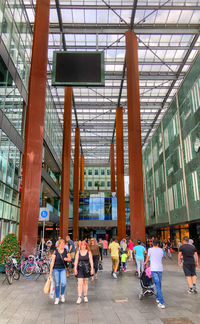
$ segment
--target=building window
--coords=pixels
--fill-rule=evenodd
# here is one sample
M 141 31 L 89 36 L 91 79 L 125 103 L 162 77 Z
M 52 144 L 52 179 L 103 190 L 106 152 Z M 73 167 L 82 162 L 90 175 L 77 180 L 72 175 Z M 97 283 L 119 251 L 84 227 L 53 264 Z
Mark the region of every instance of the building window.
M 92 187 L 93 186 L 92 181 L 88 181 L 88 187 Z
M 110 181 L 107 182 L 107 187 L 110 187 Z
M 88 171 L 88 175 L 92 175 L 92 169 L 89 169 Z
M 105 170 L 103 169 L 101 169 L 101 175 L 105 175 Z
M 110 169 L 107 169 L 107 175 L 110 175 Z
M 101 187 L 105 187 L 105 182 L 103 181 L 101 181 Z
M 98 175 L 98 169 L 95 169 L 95 175 Z

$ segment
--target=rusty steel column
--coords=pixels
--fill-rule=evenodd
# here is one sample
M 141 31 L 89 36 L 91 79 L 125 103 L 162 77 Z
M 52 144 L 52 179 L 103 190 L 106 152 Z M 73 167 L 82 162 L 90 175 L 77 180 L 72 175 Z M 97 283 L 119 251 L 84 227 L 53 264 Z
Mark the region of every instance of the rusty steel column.
M 74 162 L 74 169 L 73 188 L 73 240 L 77 240 L 79 236 L 79 173 L 80 153 L 80 129 L 78 128 L 76 128 L 75 133 L 75 143 Z
M 37 243 L 40 193 L 41 175 L 42 162 L 43 140 L 45 108 L 46 86 L 47 64 L 48 42 L 49 22 L 50 0 L 38 0 L 36 4 L 36 11 L 34 28 L 32 52 L 31 65 L 29 80 L 28 101 L 25 132 L 25 143 L 23 165 L 23 171 L 22 192 L 20 217 L 23 221 L 21 224 L 21 248 L 26 251 L 26 255 L 32 253 Z
M 127 78 L 127 91 L 128 113 L 128 136 L 129 158 L 129 184 L 130 206 L 130 216 L 131 234 L 131 238 L 135 241 L 139 239 L 145 242 L 145 226 L 144 205 L 143 184 L 142 161 L 141 129 L 140 112 L 139 76 L 138 67 L 137 40 L 136 35 L 130 29 L 125 33 L 126 37 L 126 56 Z
M 114 154 L 114 143 L 111 143 L 110 150 L 110 169 L 111 185 L 111 192 L 115 192 L 115 169 Z
M 125 209 L 125 205 L 124 184 L 124 160 L 123 139 L 123 109 L 124 108 L 120 107 L 116 109 L 116 155 L 117 177 L 117 234 L 119 243 L 123 238 L 126 238 L 126 228 Z
M 80 168 L 80 190 L 83 194 L 84 192 L 84 156 L 85 155 L 81 154 L 81 158 L 80 165 L 81 163 Z
M 70 184 L 70 173 L 71 151 L 71 136 L 72 114 L 72 99 L 73 91 L 72 87 L 66 87 L 65 90 L 64 112 L 63 133 L 63 138 L 62 159 L 62 163 L 61 194 L 60 217 L 60 236 L 65 239 L 68 233 L 69 210 L 69 206 Z

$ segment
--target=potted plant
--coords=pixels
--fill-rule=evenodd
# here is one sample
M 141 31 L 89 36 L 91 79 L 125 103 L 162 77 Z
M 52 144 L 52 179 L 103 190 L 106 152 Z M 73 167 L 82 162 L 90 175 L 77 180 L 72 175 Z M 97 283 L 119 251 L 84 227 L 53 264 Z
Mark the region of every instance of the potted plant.
M 0 248 L 0 270 L 1 272 L 4 271 L 4 266 L 5 258 L 10 256 L 11 254 L 15 252 L 18 259 L 20 256 L 20 245 L 18 240 L 15 234 L 14 233 L 10 233 L 6 235 L 6 237 L 1 241 Z

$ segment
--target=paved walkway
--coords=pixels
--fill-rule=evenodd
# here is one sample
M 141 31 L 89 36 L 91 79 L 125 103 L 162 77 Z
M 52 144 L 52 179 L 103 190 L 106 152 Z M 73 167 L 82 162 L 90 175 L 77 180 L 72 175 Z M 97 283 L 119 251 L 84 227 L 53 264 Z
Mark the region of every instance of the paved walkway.
M 147 297 L 141 301 L 137 298 L 140 291 L 139 280 L 134 276 L 135 266 L 128 261 L 128 271 L 119 276 L 117 280 L 113 279 L 110 273 L 111 265 L 109 257 L 104 260 L 104 270 L 99 273 L 99 279 L 89 283 L 89 290 L 88 295 L 89 303 L 77 305 L 75 304 L 77 297 L 77 282 L 75 277 L 69 277 L 66 293 L 66 301 L 64 304 L 54 305 L 52 300 L 47 296 L 43 294 L 44 279 L 40 277 L 37 281 L 21 278 L 10 286 L 6 282 L 3 282 L 4 274 L 0 274 L 0 324 L 10 323 L 11 324 L 68 324 L 116 324 L 120 323 L 127 324 L 179 324 L 200 323 L 200 284 L 196 283 L 199 290 L 199 294 L 190 296 L 187 292 L 187 285 L 182 270 L 177 267 L 176 257 L 174 254 L 174 260 L 170 260 L 164 261 L 163 290 L 166 305 L 166 309 L 158 309 L 156 302 L 154 297 Z

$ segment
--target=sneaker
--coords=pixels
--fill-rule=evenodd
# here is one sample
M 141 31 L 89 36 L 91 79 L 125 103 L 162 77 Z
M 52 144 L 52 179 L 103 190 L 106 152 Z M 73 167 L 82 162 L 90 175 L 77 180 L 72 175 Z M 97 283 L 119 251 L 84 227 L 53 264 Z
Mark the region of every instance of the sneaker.
M 54 304 L 56 305 L 59 304 L 59 298 L 55 298 Z
M 117 279 L 117 277 L 116 273 L 113 272 L 113 278 L 116 279 Z
M 158 299 L 156 299 L 156 303 L 160 304 L 158 303 L 160 303 Z
M 197 294 L 198 293 L 196 287 L 196 285 L 193 285 L 193 290 L 194 294 Z
M 159 302 L 157 306 L 162 309 L 165 309 L 165 305 L 160 303 Z
M 78 297 L 76 304 L 80 304 L 82 300 L 81 301 L 81 297 Z
M 84 302 L 87 303 L 88 303 L 88 299 L 87 296 L 84 296 Z
M 61 302 L 64 303 L 65 301 L 65 296 L 63 295 L 61 295 Z
M 189 288 L 188 291 L 188 293 L 193 294 L 194 292 L 193 288 Z
M 125 270 L 124 268 L 124 272 L 127 272 L 126 268 Z

